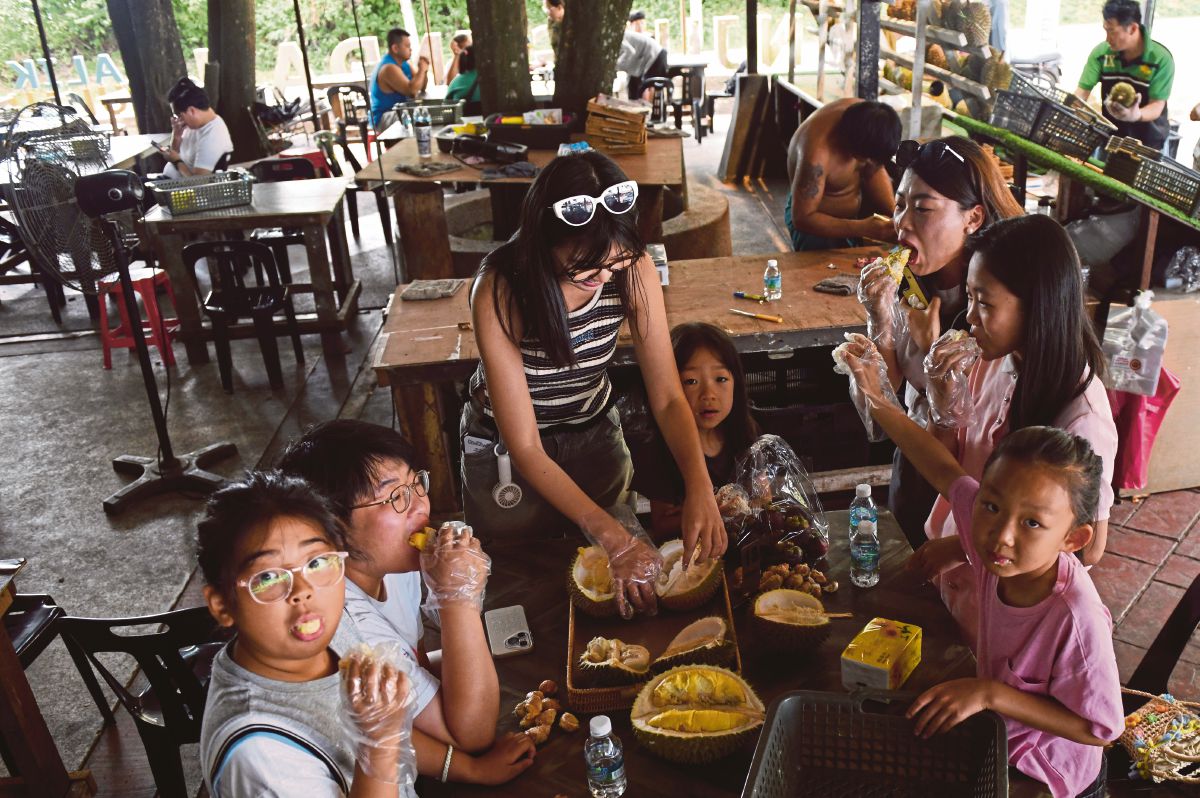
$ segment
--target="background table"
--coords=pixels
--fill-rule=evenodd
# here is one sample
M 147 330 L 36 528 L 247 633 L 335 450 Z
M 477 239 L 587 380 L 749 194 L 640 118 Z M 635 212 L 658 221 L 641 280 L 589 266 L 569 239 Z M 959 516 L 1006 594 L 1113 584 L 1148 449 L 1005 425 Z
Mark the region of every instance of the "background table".
M 798 688 L 842 693 L 839 653 L 872 617 L 881 616 L 922 626 L 922 661 L 904 686 L 904 690 L 922 690 L 945 680 L 975 675 L 974 659 L 935 590 L 902 570 L 912 551 L 894 519 L 884 511 L 880 513 L 881 583 L 868 590 L 850 585 L 846 511 L 828 512 L 831 544 L 827 574 L 842 586 L 824 602 L 829 612 L 853 612 L 854 618 L 833 621 L 832 635 L 811 655 L 774 653 L 763 649 L 749 634 L 747 605 L 735 611 L 735 624 L 743 660 L 743 675 L 766 705 L 779 695 Z M 497 733 L 518 730 L 510 709 L 545 678 L 554 679 L 560 685 L 560 700 L 565 701 L 568 596 L 564 580 L 569 561 L 581 537 L 536 545 L 488 545 L 494 563 L 485 605 L 488 610 L 520 603 L 525 609 L 535 647 L 531 654 L 496 660 L 501 687 L 501 714 Z M 651 756 L 635 743 L 627 711 L 608 712 L 625 749 L 625 766 L 629 783 L 626 796 L 702 797 L 738 795 L 748 772 L 753 751 L 751 747 L 706 766 L 681 766 Z M 547 743 L 540 747 L 532 767 L 511 783 L 495 789 L 443 784 L 427 778 L 417 784 L 422 797 L 473 795 L 522 796 L 587 795 L 583 750 L 589 716 L 581 716 L 581 730 L 569 735 L 556 728 Z
M 251 205 L 175 216 L 159 205 L 145 215 L 143 234 L 150 240 L 175 289 L 181 338 L 185 344 L 190 363 L 208 362 L 206 343 L 212 332 L 203 326 L 197 284 L 181 258 L 186 236 L 209 232 L 234 238 L 256 228 L 298 228 L 303 231 L 311 283 L 291 283 L 292 292 L 313 292 L 317 318 L 300 318 L 297 323 L 301 333 L 341 331 L 354 311 L 361 285 L 353 276 L 341 206 L 346 189 L 345 179 L 332 178 L 255 184 Z M 231 326 L 230 335 L 235 338 L 255 337 L 253 327 L 248 323 Z M 276 334 L 288 333 L 281 320 Z
M 507 238 L 504 231 L 514 226 L 520 202 L 534 178 L 510 177 L 482 180 L 482 171 L 463 165 L 453 157 L 434 148 L 432 159 L 418 157 L 415 139 L 402 139 L 376 161 L 364 167 L 354 178 L 367 188 L 385 184 L 393 193 L 405 262 L 405 274 L 408 279 L 434 279 L 454 276 L 444 201 L 440 184 L 446 182 L 481 182 L 492 191 L 493 225 L 498 242 Z M 663 187 L 683 187 L 685 180 L 682 144 L 678 138 L 649 139 L 646 154 L 611 156 L 628 177 L 639 184 L 639 228 L 645 241 L 656 241 L 662 238 Z M 429 178 L 413 176 L 397 170 L 398 165 L 423 163 L 447 163 L 461 168 Z M 537 167 L 544 167 L 557 155 L 555 150 L 529 149 L 528 160 Z
M 845 332 L 865 332 L 866 314 L 855 296 L 838 296 L 812 291 L 814 283 L 836 274 L 857 274 L 856 258 L 882 253 L 880 248 L 866 247 L 860 249 L 728 257 L 670 263 L 670 284 L 664 291 L 669 326 L 690 321 L 707 321 L 727 330 L 742 353 L 770 352 L 786 360 L 791 349 L 840 344 Z M 452 463 L 457 447 L 457 399 L 453 382 L 470 377 L 479 360 L 468 304 L 469 286 L 464 286 L 454 297 L 439 300 L 407 302 L 400 298 L 401 289 L 393 295 L 374 367 L 380 385 L 390 386 L 401 429 L 410 437 L 431 474 L 431 502 L 434 512 L 448 512 L 460 507 L 457 472 Z M 783 299 L 765 305 L 732 298 L 732 290 L 760 291 L 766 258 L 777 258 L 783 273 Z M 632 341 L 627 329 L 622 329 L 614 362 L 618 366 L 635 364 Z M 783 325 L 728 313 L 732 307 L 783 316 Z

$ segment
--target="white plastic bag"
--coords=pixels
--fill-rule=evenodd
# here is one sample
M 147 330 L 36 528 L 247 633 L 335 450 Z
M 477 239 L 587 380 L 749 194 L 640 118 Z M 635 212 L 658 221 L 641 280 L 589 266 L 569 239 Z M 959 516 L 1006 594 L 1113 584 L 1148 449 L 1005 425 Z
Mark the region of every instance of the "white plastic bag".
M 1168 334 L 1169 323 L 1152 309 L 1153 291 L 1143 291 L 1136 297 L 1134 307 L 1110 306 L 1102 347 L 1106 361 L 1105 385 L 1110 389 L 1148 396 L 1155 396 Z

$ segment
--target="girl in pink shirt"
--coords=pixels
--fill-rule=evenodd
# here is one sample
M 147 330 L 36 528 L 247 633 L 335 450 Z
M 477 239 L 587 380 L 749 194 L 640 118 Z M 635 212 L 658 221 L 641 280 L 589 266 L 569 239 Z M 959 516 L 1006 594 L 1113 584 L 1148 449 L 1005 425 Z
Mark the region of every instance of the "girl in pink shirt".
M 1084 563 L 1095 563 L 1103 552 L 1112 497 L 1111 479 L 1118 438 L 1105 388 L 1098 377 L 1103 361 L 1091 321 L 1085 315 L 1079 258 L 1065 230 L 1049 216 L 1033 215 L 999 221 L 969 239 L 971 254 L 967 275 L 968 321 L 977 350 L 945 336 L 935 344 L 927 361 L 930 402 L 934 410 L 952 405 L 953 384 L 949 378 L 954 372 L 966 372 L 973 420 L 955 427 L 929 426 L 968 475 L 980 480 L 984 465 L 999 442 L 1012 431 L 1037 424 L 1057 427 L 1084 437 L 1103 465 L 1093 537 L 1082 550 Z M 967 565 L 943 574 L 938 581 L 943 600 L 973 644 L 977 636 L 976 591 Z M 939 496 L 926 523 L 926 535 L 932 540 L 956 536 L 958 529 L 949 501 Z M 954 415 L 934 412 L 934 419 Z
M 918 735 L 927 737 L 950 728 L 979 711 L 992 710 L 1005 717 L 1011 766 L 1047 785 L 1055 798 L 1104 795 L 1103 746 L 1117 738 L 1125 726 L 1119 678 L 1112 641 L 1112 621 L 1087 572 L 1073 553 L 1085 547 L 1093 534 L 1103 466 L 1085 439 L 1062 430 L 1043 426 L 1026 427 L 1005 437 L 984 464 L 981 483 L 972 478 L 934 437 L 907 418 L 901 409 L 883 401 L 877 372 L 855 357 L 847 357 L 861 388 L 871 398 L 873 417 L 950 504 L 959 528 L 970 533 L 929 542 L 911 559 L 909 567 L 931 577 L 948 566 L 965 564 L 978 591 L 977 678 L 948 681 L 921 694 L 908 711 Z M 879 357 L 873 346 L 863 338 L 856 352 L 872 360 Z

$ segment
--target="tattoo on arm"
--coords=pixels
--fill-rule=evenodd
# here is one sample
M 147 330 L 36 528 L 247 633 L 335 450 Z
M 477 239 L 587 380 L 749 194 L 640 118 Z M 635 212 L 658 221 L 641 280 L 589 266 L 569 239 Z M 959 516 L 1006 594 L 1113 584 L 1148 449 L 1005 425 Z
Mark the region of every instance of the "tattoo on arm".
M 802 163 L 798 188 L 799 196 L 806 199 L 814 199 L 820 194 L 823 175 L 823 167 L 818 164 Z

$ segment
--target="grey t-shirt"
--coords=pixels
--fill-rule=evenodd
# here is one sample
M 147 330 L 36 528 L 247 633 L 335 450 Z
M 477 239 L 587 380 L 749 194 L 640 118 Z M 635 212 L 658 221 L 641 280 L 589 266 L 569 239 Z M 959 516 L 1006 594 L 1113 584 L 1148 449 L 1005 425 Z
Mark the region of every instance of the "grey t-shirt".
M 200 742 L 200 758 L 206 785 L 212 798 L 237 798 L 267 796 L 274 798 L 343 798 L 349 791 L 355 768 L 354 751 L 340 724 L 339 674 L 308 682 L 294 683 L 270 679 L 251 672 L 234 662 L 226 645 L 214 660 Z M 336 653 L 343 653 L 359 641 L 345 623 L 340 624 L 329 647 Z M 398 787 L 398 796 L 416 798 L 415 790 L 410 785 Z
M 624 34 L 623 40 L 617 62 L 617 69 L 625 72 L 629 75 L 639 77 L 643 76 L 657 57 L 663 48 L 658 42 L 649 36 L 632 30 L 627 30 Z

